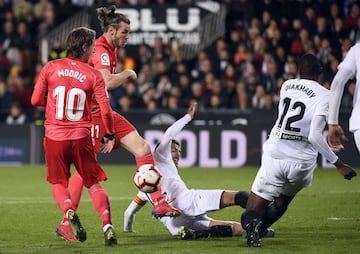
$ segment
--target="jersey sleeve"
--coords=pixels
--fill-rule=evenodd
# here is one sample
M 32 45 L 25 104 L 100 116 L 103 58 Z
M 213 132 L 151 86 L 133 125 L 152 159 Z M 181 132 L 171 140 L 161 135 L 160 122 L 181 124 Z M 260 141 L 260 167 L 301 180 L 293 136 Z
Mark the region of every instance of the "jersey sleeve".
M 328 123 L 331 124 L 337 124 L 338 122 L 338 117 L 341 103 L 341 99 L 343 94 L 345 85 L 347 81 L 353 77 L 353 71 L 349 68 L 343 66 L 343 67 L 339 68 L 339 69 L 334 78 L 331 85 L 330 91 L 330 95 L 329 116 Z
M 102 103 L 109 103 L 109 96 L 106 87 L 105 82 L 100 72 L 96 70 L 94 70 L 95 73 L 96 83 L 94 86 L 94 97 L 97 102 L 97 103 L 101 104 Z
M 94 71 L 96 75 L 96 82 L 94 86 L 94 97 L 100 107 L 102 119 L 104 123 L 106 130 L 107 133 L 112 134 L 114 133 L 114 126 L 113 122 L 112 111 L 110 107 L 109 98 L 109 97 L 105 84 L 105 82 L 100 72 L 94 69 Z
M 34 106 L 45 106 L 46 104 L 47 86 L 47 77 L 48 69 L 50 65 L 50 63 L 47 63 L 40 72 L 39 75 L 38 79 L 35 85 L 33 93 L 31 97 L 31 104 Z
M 326 124 L 326 116 L 322 115 L 315 115 L 312 120 L 310 128 L 310 130 L 308 138 L 310 143 L 314 146 L 317 151 L 331 163 L 335 163 L 338 158 L 336 154 L 330 148 L 322 134 Z
M 170 153 L 171 146 L 171 142 L 176 136 L 183 128 L 184 126 L 190 122 L 192 118 L 188 113 L 171 125 L 165 132 L 160 142 L 155 151 L 157 153 L 160 155 L 166 155 L 169 151 Z
M 325 116 L 327 119 L 329 107 L 329 96 L 328 94 L 321 98 L 314 114 L 315 115 L 321 116 Z

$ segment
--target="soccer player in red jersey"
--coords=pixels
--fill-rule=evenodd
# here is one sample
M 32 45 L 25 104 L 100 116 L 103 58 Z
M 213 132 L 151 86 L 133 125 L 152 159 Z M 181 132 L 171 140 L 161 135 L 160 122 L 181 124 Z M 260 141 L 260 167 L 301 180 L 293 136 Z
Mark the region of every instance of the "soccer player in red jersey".
M 71 31 L 66 40 L 67 58 L 51 61 L 44 66 L 35 85 L 31 100 L 32 106 L 45 106 L 45 130 L 44 145 L 47 181 L 52 185 L 52 192 L 55 200 L 65 216 L 63 226 L 57 230 L 65 230 L 62 235 L 66 240 L 86 241 L 86 232 L 80 221 L 73 203 L 68 186 L 71 164 L 75 164 L 76 172 L 81 176 L 84 185 L 88 190 L 95 208 L 102 220 L 105 239 L 105 245 L 113 245 L 117 242 L 111 219 L 109 199 L 107 194 L 99 182 L 106 180 L 107 176 L 97 161 L 91 137 L 91 107 L 92 99 L 96 100 L 99 106 L 99 110 L 106 132 L 103 139 L 104 144 L 103 148 L 104 152 L 110 152 L 114 145 L 114 129 L 112 113 L 109 104 L 109 98 L 105 88 L 105 83 L 101 73 L 87 63 L 89 58 L 94 52 L 94 48 L 96 35 L 95 31 L 84 27 L 79 27 Z M 66 232 L 66 223 L 72 227 L 76 234 L 75 240 L 72 232 Z
M 125 47 L 130 34 L 130 21 L 127 17 L 120 13 L 115 13 L 115 6 L 97 8 L 98 19 L 100 23 L 103 33 L 95 42 L 95 53 L 89 58 L 89 64 L 100 71 L 105 81 L 107 89 L 111 90 L 120 86 L 128 80 L 133 80 L 137 78 L 136 73 L 132 70 L 128 69 L 116 74 L 117 53 L 119 48 Z M 126 119 L 118 113 L 113 111 L 115 135 L 115 142 L 114 149 L 121 147 L 128 151 L 135 156 L 137 168 L 144 164 L 154 164 L 153 158 L 149 144 L 141 137 L 135 127 Z M 150 196 L 153 207 L 152 213 L 154 217 L 173 216 L 180 214 L 179 210 L 171 206 L 164 198 L 160 188 L 160 190 L 151 194 Z M 101 145 L 101 139 L 105 133 L 104 125 L 99 113 L 99 105 L 93 100 L 92 111 L 92 135 L 96 153 L 102 152 Z M 71 179 L 69 184 L 73 205 L 77 208 L 80 202 L 82 191 L 82 179 L 76 172 Z

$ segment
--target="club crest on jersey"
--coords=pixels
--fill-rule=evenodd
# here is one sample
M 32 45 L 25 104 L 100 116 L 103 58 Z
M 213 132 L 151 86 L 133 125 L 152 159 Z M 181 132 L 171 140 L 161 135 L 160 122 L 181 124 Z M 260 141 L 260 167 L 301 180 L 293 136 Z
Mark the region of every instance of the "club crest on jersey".
M 101 53 L 101 61 L 102 65 L 110 66 L 110 59 L 108 54 L 107 53 L 103 53 L 102 55 Z

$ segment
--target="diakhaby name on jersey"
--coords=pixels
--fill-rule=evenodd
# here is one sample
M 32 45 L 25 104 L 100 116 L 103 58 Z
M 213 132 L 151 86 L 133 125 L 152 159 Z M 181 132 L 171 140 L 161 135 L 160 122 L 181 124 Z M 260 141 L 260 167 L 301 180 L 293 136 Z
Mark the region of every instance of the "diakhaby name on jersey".
M 58 77 L 66 76 L 67 77 L 71 77 L 76 79 L 80 81 L 80 82 L 84 82 L 86 78 L 86 75 L 83 74 L 77 71 L 70 69 L 61 69 L 59 70 L 58 71 Z
M 315 97 L 316 95 L 313 90 L 312 90 L 306 86 L 302 84 L 289 84 L 285 86 L 285 91 L 292 89 L 293 90 L 297 90 L 303 92 L 307 95 L 309 96 L 309 98 Z

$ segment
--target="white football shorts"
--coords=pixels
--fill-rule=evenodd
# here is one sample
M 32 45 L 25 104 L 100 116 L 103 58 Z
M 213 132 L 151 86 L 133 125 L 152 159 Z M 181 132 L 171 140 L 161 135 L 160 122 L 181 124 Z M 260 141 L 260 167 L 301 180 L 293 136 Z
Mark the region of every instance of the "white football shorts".
M 220 204 L 221 196 L 224 190 L 196 190 L 192 189 L 188 190 L 192 195 L 185 195 L 190 198 L 177 199 L 173 202 L 175 207 L 188 207 L 181 210 L 181 215 L 176 217 L 164 217 L 160 219 L 168 229 L 172 235 L 178 235 L 178 232 L 181 226 L 188 227 L 195 230 L 200 230 L 207 229 L 212 219 L 205 215 L 210 212 L 220 210 Z
M 275 159 L 265 154 L 263 154 L 260 168 L 251 187 L 251 191 L 257 195 L 269 201 L 273 201 L 273 197 L 278 197 L 282 194 L 288 196 L 295 196 L 302 188 L 311 186 L 312 182 L 313 173 L 317 165 L 316 160 L 311 161 L 297 162 Z

